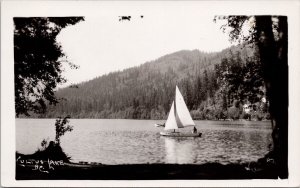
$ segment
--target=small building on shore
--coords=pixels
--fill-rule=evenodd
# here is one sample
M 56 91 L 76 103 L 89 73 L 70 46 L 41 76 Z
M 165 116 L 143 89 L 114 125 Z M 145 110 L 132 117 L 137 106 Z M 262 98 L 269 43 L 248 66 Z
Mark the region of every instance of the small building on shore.
M 251 104 L 244 104 L 243 107 L 243 111 L 247 114 L 249 114 L 253 109 Z

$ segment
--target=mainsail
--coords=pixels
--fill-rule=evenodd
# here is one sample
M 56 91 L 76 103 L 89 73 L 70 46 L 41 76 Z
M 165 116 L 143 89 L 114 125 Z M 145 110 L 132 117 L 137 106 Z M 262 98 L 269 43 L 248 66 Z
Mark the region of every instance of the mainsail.
M 176 87 L 176 97 L 175 95 L 176 110 L 175 110 L 179 120 L 181 123 L 183 127 L 191 126 L 195 126 L 195 125 L 194 121 L 193 121 L 186 104 L 184 101 L 183 97 L 179 90 L 177 86 Z
M 177 86 L 176 85 L 175 98 L 175 102 L 173 101 L 165 126 L 165 130 L 183 128 L 189 126 L 195 126 L 195 124 L 191 116 L 185 103 L 182 95 L 179 90 Z

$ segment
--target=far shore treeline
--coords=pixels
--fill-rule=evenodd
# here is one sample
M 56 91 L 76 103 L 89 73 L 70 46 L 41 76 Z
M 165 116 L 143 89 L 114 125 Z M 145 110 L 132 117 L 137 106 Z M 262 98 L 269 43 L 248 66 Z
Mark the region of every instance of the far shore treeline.
M 141 119 L 166 119 L 175 93 L 175 85 L 178 85 L 182 93 L 193 118 L 197 120 L 243 119 L 262 120 L 269 119 L 268 106 L 268 101 L 265 96 L 265 88 L 263 80 L 262 70 L 259 60 L 259 56 L 254 47 L 241 45 L 239 46 L 233 46 L 217 53 L 206 53 L 195 50 L 191 51 L 185 50 L 179 51 L 159 58 L 159 59 L 145 63 L 139 66 L 101 76 L 89 81 L 57 90 L 56 95 L 59 99 L 59 104 L 47 106 L 47 111 L 43 114 L 32 114 L 29 118 L 52 118 L 61 117 L 69 115 L 73 118 L 96 118 Z

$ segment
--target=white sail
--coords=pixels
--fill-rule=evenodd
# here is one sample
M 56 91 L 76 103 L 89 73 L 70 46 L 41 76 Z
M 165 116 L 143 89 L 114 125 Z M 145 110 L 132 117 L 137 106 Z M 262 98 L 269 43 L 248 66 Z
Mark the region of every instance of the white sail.
M 176 124 L 175 112 L 174 101 L 173 101 L 168 117 L 168 118 L 165 124 L 165 130 L 174 129 L 178 129 L 177 122 Z
M 183 97 L 179 90 L 177 86 L 176 87 L 175 100 L 176 106 L 175 112 L 176 110 L 176 116 L 178 116 L 177 121 L 181 121 L 177 124 L 184 126 L 183 127 L 191 126 L 195 126 L 195 125 L 194 121 L 193 121 L 188 109 L 185 102 L 184 101 Z

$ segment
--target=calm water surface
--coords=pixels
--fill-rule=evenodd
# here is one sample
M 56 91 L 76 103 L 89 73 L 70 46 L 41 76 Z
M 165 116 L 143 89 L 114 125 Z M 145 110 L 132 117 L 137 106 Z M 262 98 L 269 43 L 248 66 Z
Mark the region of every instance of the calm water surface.
M 195 121 L 198 131 L 203 133 L 201 138 L 173 138 L 160 136 L 158 133 L 164 129 L 154 127 L 154 123 L 161 123 L 165 121 L 149 120 L 119 120 L 97 119 L 73 119 L 69 122 L 74 128 L 72 132 L 66 133 L 61 139 L 61 144 L 65 152 L 71 157 L 73 162 L 85 161 L 90 162 L 97 162 L 105 164 L 152 163 L 186 163 L 199 164 L 209 162 L 217 162 L 225 164 L 233 162 L 237 163 L 254 161 L 265 155 L 268 151 L 268 145 L 272 142 L 271 137 L 271 127 L 270 122 L 232 121 Z M 16 119 L 16 148 L 19 153 L 29 154 L 35 152 L 43 139 L 54 140 L 55 134 L 54 119 Z M 183 131 L 191 131 L 192 127 L 190 127 Z

